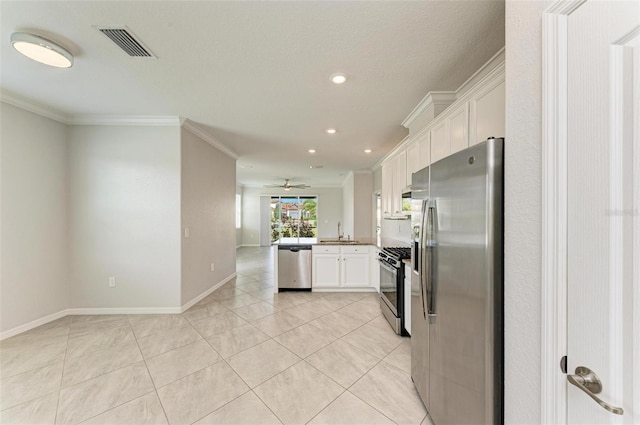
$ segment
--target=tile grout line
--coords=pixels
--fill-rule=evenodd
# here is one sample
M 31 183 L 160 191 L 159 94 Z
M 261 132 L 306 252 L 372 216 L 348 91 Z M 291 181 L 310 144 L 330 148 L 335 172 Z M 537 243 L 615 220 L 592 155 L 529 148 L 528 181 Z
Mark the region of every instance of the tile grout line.
M 69 331 L 67 334 L 67 340 L 65 348 L 65 352 L 62 364 L 62 372 L 60 377 L 60 381 L 57 394 L 57 397 L 55 413 L 53 420 L 54 424 L 56 423 L 58 412 L 59 410 L 60 398 L 62 387 L 62 381 L 64 376 L 64 372 L 66 364 L 66 360 L 68 351 L 69 339 L 70 328 L 69 327 Z
M 170 424 L 165 408 L 159 396 L 156 385 L 155 381 L 154 381 L 148 366 L 147 361 L 138 342 L 138 338 L 134 331 L 133 332 L 133 327 L 130 320 L 127 315 L 127 320 L 131 328 L 135 340 L 146 368 L 149 378 L 153 386 L 156 397 L 162 409 L 164 416 L 167 421 L 167 424 Z

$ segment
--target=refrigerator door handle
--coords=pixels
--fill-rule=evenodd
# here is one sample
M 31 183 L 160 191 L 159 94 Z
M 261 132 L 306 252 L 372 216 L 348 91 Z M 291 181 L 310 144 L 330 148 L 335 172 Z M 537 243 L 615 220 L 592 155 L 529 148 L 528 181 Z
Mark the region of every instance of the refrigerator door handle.
M 426 260 L 425 258 L 427 250 L 426 241 L 426 227 L 425 222 L 427 221 L 428 199 L 422 201 L 420 230 L 419 245 L 419 249 L 420 251 L 418 261 L 418 270 L 420 286 L 420 291 L 421 303 L 423 311 L 423 316 L 426 320 L 427 315 L 426 310 L 425 296 L 424 292 L 426 275 L 425 268 Z
M 436 318 L 435 309 L 435 295 L 433 266 L 434 260 L 434 251 L 436 246 L 435 242 L 436 224 L 435 220 L 436 216 L 436 209 L 435 202 L 433 202 L 431 207 L 429 207 L 427 214 L 428 242 L 427 241 L 428 249 L 428 276 L 426 289 L 427 293 L 426 299 L 427 303 L 426 310 L 429 318 Z

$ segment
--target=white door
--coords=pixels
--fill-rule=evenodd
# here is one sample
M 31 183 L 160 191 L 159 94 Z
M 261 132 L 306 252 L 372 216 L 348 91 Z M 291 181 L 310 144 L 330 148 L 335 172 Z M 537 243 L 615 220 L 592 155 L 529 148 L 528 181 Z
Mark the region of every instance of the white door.
M 568 220 L 567 247 L 567 376 L 576 375 L 576 367 L 586 367 L 598 376 L 602 385 L 601 392 L 592 395 L 602 400 L 600 405 L 578 385 L 567 383 L 567 422 L 577 424 L 640 423 L 640 116 L 640 1 L 587 1 L 569 15 L 567 21 L 567 83 L 568 87 L 567 100 L 567 216 Z M 624 409 L 621 416 L 605 410 L 604 406 Z M 596 385 L 586 385 L 593 390 Z

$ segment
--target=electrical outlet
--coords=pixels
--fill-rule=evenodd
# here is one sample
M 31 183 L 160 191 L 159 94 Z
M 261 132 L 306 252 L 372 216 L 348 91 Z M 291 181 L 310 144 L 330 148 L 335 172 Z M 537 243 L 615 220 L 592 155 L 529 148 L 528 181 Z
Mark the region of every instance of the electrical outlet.
M 189 238 L 190 236 L 190 229 L 189 227 L 185 227 L 184 232 L 184 236 L 185 238 Z
M 114 276 L 110 276 L 108 280 L 108 285 L 111 289 L 112 288 L 116 287 L 116 278 Z
M 212 273 L 215 269 L 215 264 L 213 263 L 212 262 L 210 266 L 210 270 Z

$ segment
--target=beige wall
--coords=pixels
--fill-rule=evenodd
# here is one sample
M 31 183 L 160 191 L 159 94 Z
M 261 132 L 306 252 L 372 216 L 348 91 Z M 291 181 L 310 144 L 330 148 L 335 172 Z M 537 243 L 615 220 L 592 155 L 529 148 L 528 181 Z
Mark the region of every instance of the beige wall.
M 348 175 L 343 184 L 343 196 L 342 233 L 345 237 L 349 236 L 354 237 L 355 233 L 354 228 L 354 212 L 356 207 L 354 198 L 355 186 L 355 176 L 351 171 Z
M 70 233 L 70 307 L 75 308 L 176 308 L 180 305 L 180 127 L 112 126 L 72 126 L 70 133 L 69 147 Z M 108 276 L 116 277 L 116 288 L 108 288 Z
M 369 172 L 356 172 L 354 175 L 354 228 L 352 236 L 356 238 L 371 238 L 374 236 L 373 231 L 373 173 Z
M 540 387 L 541 379 L 541 185 L 542 160 L 541 156 L 542 42 L 541 13 L 550 2 L 507 0 L 506 5 L 506 130 L 505 163 L 505 386 L 505 423 L 530 424 L 540 423 L 541 407 Z
M 236 167 L 235 160 L 226 155 L 186 129 L 181 130 L 181 161 L 182 249 L 182 276 L 181 301 L 183 305 L 235 273 L 236 252 L 235 248 L 236 238 L 235 221 Z M 190 235 L 188 239 L 184 237 L 184 231 L 188 226 Z M 211 262 L 215 265 L 213 273 L 211 269 Z
M 1 182 L 0 221 L 1 266 L 0 279 L 0 333 L 68 308 L 67 191 L 67 126 L 51 120 L 4 103 L 0 103 L 0 132 L 1 148 L 0 171 Z

